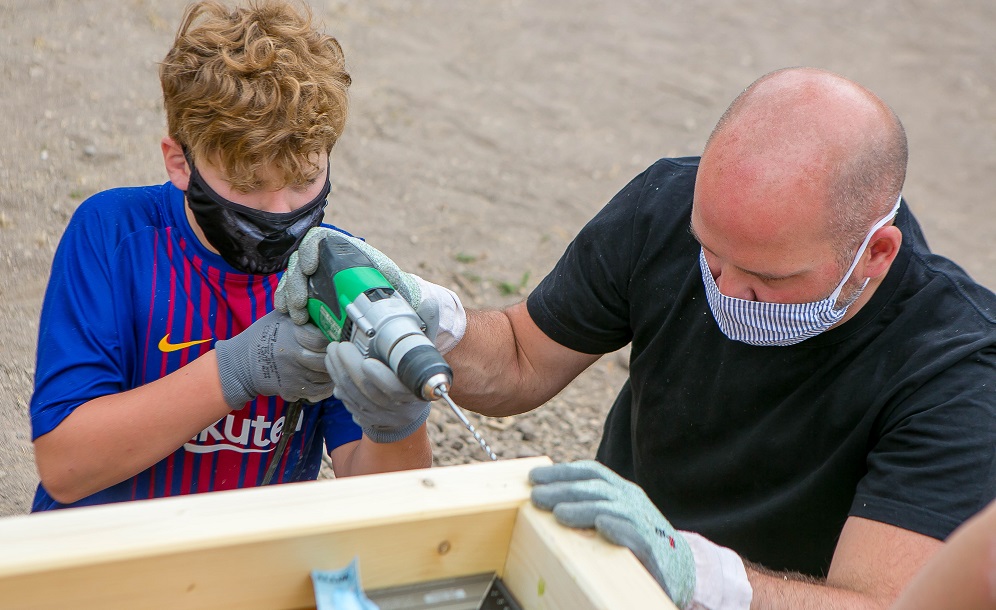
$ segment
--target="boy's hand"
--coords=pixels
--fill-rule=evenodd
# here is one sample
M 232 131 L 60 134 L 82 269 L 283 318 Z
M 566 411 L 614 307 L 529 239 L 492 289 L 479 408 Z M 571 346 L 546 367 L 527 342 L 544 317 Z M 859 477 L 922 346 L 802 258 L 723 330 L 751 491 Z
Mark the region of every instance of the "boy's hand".
M 426 281 L 416 275 L 404 272 L 388 257 L 362 240 L 348 235 L 340 234 L 366 255 L 378 270 L 396 290 L 416 311 L 427 327 L 426 334 L 443 354 L 451 350 L 463 336 L 466 326 L 466 313 L 461 302 L 455 293 L 443 287 Z M 318 268 L 320 243 L 333 229 L 317 227 L 310 230 L 289 260 L 288 267 L 278 285 L 274 298 L 274 305 L 277 310 L 288 314 L 296 324 L 304 325 L 310 320 L 307 309 L 308 291 L 308 279 Z
M 227 404 L 233 409 L 239 409 L 259 395 L 268 396 L 278 395 L 288 401 L 304 399 L 314 403 L 332 395 L 333 384 L 324 366 L 325 348 L 329 342 L 315 325 L 298 326 L 284 313 L 272 311 L 233 338 L 216 342 L 215 348 L 223 392 Z

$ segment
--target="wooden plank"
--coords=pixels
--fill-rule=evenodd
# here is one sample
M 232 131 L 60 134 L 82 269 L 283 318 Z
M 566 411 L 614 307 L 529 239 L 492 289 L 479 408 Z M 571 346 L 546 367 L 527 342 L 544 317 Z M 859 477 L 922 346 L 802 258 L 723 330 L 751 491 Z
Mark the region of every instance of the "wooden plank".
M 523 607 L 531 609 L 566 610 L 622 609 L 629 610 L 651 609 L 664 610 L 677 608 L 629 550 L 609 543 L 592 531 L 573 530 L 557 524 L 551 514 L 525 503 L 520 510 L 515 525 L 503 574 L 503 580 Z
M 314 607 L 310 570 L 340 568 L 358 554 L 364 587 L 371 589 L 503 569 L 517 509 L 528 501 L 527 471 L 550 461 L 546 457 L 443 468 L 135 502 L 0 519 L 0 599 L 14 608 L 177 608 L 285 608 Z
M 230 608 L 251 609 L 314 608 L 314 596 L 310 575 L 311 569 L 340 569 L 358 555 L 363 585 L 368 589 L 501 570 L 515 516 L 514 510 L 402 523 L 348 531 L 304 536 L 169 554 L 22 575 L 7 583 L 0 583 L 0 606 L 20 609 L 93 608 Z M 445 541 L 445 554 L 438 550 Z
M 100 608 L 214 608 L 275 609 L 315 607 L 310 570 L 341 568 L 357 556 L 364 588 L 373 589 L 497 571 L 525 609 L 674 608 L 631 553 L 589 534 L 564 528 L 529 504 L 527 474 L 533 467 L 550 463 L 549 458 L 532 458 L 128 503 L 0 519 L 0 597 L 3 606 L 27 609 Z

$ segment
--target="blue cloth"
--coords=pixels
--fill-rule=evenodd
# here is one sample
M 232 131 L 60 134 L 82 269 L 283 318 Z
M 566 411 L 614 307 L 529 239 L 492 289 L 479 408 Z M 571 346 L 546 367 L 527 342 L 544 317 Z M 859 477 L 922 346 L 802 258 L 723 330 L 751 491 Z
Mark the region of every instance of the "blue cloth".
M 215 341 L 234 336 L 271 310 L 279 275 L 249 275 L 240 273 L 200 243 L 186 218 L 183 193 L 168 182 L 158 186 L 115 189 L 97 194 L 80 205 L 70 222 L 56 252 L 41 314 L 34 393 L 30 408 L 33 439 L 52 431 L 79 406 L 98 397 L 130 390 L 170 374 L 213 348 Z M 148 470 L 71 505 L 78 506 L 252 486 L 260 484 L 282 430 L 286 402 L 278 397 L 258 397 L 240 411 L 234 411 Z M 341 402 L 331 399 L 305 408 L 301 427 L 288 444 L 289 452 L 273 480 L 284 482 L 315 479 L 321 465 L 322 440 L 329 451 L 362 435 Z M 61 508 L 39 484 L 32 511 Z

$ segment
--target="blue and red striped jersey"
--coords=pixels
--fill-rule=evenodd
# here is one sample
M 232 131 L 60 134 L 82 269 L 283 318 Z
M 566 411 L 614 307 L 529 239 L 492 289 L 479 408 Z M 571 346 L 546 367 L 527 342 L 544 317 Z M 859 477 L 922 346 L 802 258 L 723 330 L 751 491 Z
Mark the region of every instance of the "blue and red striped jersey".
M 55 255 L 41 315 L 34 391 L 30 407 L 33 439 L 52 431 L 79 406 L 98 397 L 127 391 L 170 374 L 213 348 L 215 341 L 232 337 L 271 310 L 279 275 L 247 275 L 236 270 L 202 244 L 194 234 L 186 216 L 183 193 L 169 183 L 157 186 L 113 189 L 95 195 L 80 205 L 64 233 Z M 168 457 L 134 477 L 72 504 L 79 506 L 260 485 L 283 430 L 286 402 L 278 397 L 260 397 L 197 434 Z M 328 451 L 359 438 L 362 434 L 341 402 L 331 399 L 307 407 L 273 480 L 280 483 L 317 478 L 324 446 Z M 63 507 L 39 485 L 32 511 Z

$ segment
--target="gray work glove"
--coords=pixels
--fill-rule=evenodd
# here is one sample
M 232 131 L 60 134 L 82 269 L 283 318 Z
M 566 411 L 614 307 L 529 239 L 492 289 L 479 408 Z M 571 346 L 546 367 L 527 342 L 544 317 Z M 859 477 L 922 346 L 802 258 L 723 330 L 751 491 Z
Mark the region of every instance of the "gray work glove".
M 349 342 L 333 342 L 327 346 L 325 365 L 335 385 L 334 396 L 341 400 L 352 415 L 353 420 L 372 441 L 379 443 L 389 443 L 398 441 L 414 433 L 429 417 L 430 403 L 415 397 L 411 390 L 404 386 L 389 367 L 374 358 L 364 358 L 357 347 Z
M 216 341 L 215 348 L 225 402 L 233 409 L 240 409 L 259 395 L 268 396 L 278 395 L 288 401 L 304 399 L 314 403 L 332 395 L 333 384 L 324 364 L 325 348 L 329 342 L 315 325 L 298 326 L 284 313 L 271 311 L 231 339 Z
M 319 262 L 319 247 L 321 240 L 335 231 L 325 227 L 315 227 L 308 232 L 296 251 L 290 257 L 287 270 L 281 278 L 274 297 L 274 304 L 276 309 L 290 315 L 296 324 L 305 324 L 310 320 L 307 309 L 308 289 L 308 279 L 317 269 Z M 439 306 L 434 299 L 424 298 L 417 276 L 404 272 L 388 257 L 362 240 L 344 234 L 340 234 L 363 252 L 393 287 L 416 311 L 428 327 L 427 334 L 430 338 L 435 337 L 439 318 Z
M 534 486 L 530 496 L 533 504 L 542 510 L 551 510 L 557 521 L 564 525 L 575 528 L 593 528 L 612 543 L 629 548 L 657 581 L 678 607 L 685 608 L 691 603 L 695 589 L 696 567 L 692 551 L 684 537 L 676 531 L 657 509 L 640 487 L 622 478 L 603 465 L 593 461 L 582 461 L 535 468 L 529 474 L 529 480 Z

